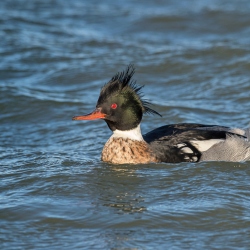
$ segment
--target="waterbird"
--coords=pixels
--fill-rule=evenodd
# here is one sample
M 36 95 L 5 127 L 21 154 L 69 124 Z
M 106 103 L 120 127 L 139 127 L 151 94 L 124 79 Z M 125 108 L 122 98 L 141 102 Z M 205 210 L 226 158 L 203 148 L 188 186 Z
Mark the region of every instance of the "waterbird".
M 143 86 L 139 85 L 132 78 L 135 72 L 134 65 L 130 65 L 123 71 L 118 73 L 107 83 L 102 88 L 97 103 L 96 108 L 93 112 L 86 115 L 74 116 L 72 120 L 88 120 L 103 119 L 113 133 L 104 146 L 101 156 L 102 161 L 114 164 L 139 164 L 164 162 L 171 163 L 190 162 L 213 161 L 232 161 L 237 162 L 250 160 L 250 128 L 246 129 L 232 128 L 224 126 L 189 123 L 172 124 L 159 127 L 144 135 L 141 134 L 140 124 L 144 113 L 147 113 L 161 116 L 159 113 L 151 108 L 151 103 L 144 98 L 141 90 Z

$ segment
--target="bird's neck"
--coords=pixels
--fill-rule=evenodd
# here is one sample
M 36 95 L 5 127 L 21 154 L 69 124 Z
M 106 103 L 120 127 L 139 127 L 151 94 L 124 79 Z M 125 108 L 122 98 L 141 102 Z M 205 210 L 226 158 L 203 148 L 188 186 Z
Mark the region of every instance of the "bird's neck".
M 128 139 L 136 141 L 144 141 L 144 140 L 141 133 L 140 124 L 135 128 L 130 130 L 123 130 L 125 131 L 119 130 L 117 129 L 113 131 L 113 134 L 110 139 L 113 138 L 121 138 Z

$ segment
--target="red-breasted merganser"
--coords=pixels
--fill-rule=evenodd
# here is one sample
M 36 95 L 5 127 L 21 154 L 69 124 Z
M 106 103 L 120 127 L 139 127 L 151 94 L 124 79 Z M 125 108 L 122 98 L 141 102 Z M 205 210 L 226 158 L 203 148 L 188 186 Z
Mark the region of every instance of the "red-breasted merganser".
M 228 127 L 213 125 L 191 124 L 186 123 L 178 124 L 173 124 L 160 127 L 142 136 L 140 128 L 140 123 L 144 112 L 162 116 L 159 113 L 149 107 L 150 103 L 142 98 L 141 87 L 131 78 L 134 74 L 134 68 L 131 64 L 124 72 L 117 73 L 102 89 L 95 109 L 92 113 L 82 116 L 76 116 L 71 119 L 76 120 L 90 120 L 101 119 L 105 120 L 108 126 L 113 132 L 113 134 L 104 146 L 101 157 L 102 161 L 117 164 L 122 164 L 129 163 L 134 164 L 156 162 L 166 162 L 171 163 L 188 162 L 211 161 L 245 161 L 250 160 L 250 141 L 249 130 L 237 129 L 232 129 Z

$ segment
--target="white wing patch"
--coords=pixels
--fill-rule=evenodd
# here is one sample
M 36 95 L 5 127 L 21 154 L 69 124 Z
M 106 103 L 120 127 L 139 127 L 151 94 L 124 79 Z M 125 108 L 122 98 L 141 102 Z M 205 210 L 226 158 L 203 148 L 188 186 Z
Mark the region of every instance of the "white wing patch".
M 188 142 L 193 146 L 199 151 L 201 152 L 201 153 L 206 151 L 214 145 L 224 141 L 226 140 L 220 139 L 211 139 L 209 140 L 204 140 L 198 141 L 200 140 L 193 140 Z M 180 154 L 183 154 L 186 161 L 192 162 L 196 162 L 198 161 L 198 157 L 195 154 L 194 150 L 186 144 L 184 143 L 180 143 L 176 145 L 180 150 Z
M 219 143 L 225 141 L 224 139 L 212 139 L 208 140 L 204 140 L 200 141 L 198 140 L 194 140 L 190 141 L 191 144 L 201 152 L 205 152 L 206 151 L 214 145 Z
M 180 148 L 181 148 L 181 152 L 185 154 L 193 154 L 194 153 L 192 149 L 187 146 L 186 144 L 178 144 L 177 147 Z
M 180 154 L 186 155 L 184 157 L 184 159 L 188 162 L 196 162 L 198 161 L 198 157 L 195 155 L 193 154 L 195 154 L 193 150 L 187 145 L 184 143 L 179 143 L 181 144 L 177 144 L 177 148 L 181 149 L 180 150 Z

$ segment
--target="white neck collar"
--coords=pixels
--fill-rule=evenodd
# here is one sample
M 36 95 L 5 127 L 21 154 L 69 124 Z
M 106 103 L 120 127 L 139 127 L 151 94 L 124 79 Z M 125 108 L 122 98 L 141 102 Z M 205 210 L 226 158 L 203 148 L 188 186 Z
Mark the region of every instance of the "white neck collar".
M 122 130 L 117 130 L 117 128 L 114 132 L 113 130 L 113 136 L 112 134 L 111 138 L 123 138 L 139 141 L 144 141 L 143 137 L 142 136 L 140 128 L 140 124 L 135 128 L 130 130 L 120 131 Z

